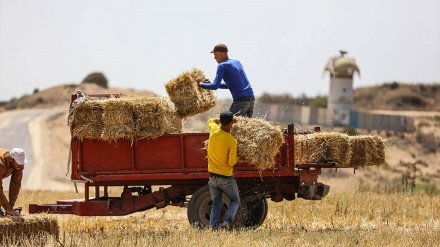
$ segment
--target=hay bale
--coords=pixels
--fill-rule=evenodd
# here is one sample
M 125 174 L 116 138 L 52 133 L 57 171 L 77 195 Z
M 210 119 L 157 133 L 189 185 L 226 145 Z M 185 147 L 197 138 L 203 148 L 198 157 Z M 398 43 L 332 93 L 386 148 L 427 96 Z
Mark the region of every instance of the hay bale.
M 305 135 L 294 135 L 294 141 L 295 149 L 297 148 L 300 150 L 295 150 L 295 161 L 297 164 L 316 163 L 332 161 L 342 164 L 348 164 L 350 160 L 351 155 L 349 141 L 349 136 L 345 134 L 341 133 L 333 132 L 318 132 L 314 133 Z
M 374 156 L 371 157 L 368 164 L 370 166 L 377 166 L 384 165 L 386 162 L 386 154 L 387 140 L 378 135 L 374 135 L 372 138 L 374 141 L 374 147 L 376 151 Z
M 308 136 L 304 135 L 295 135 L 294 138 L 294 160 L 295 164 L 302 164 L 310 162 L 307 158 L 311 156 L 313 154 L 314 150 L 312 147 L 311 143 L 308 139 Z
M 132 140 L 146 138 L 154 138 L 169 133 L 181 132 L 182 126 L 182 121 L 177 115 L 174 105 L 169 99 L 160 97 L 128 95 L 117 98 L 88 99 L 75 109 L 74 114 L 75 127 L 73 133 L 74 136 L 79 138 L 98 139 L 109 141 L 114 141 L 118 139 L 127 139 Z
M 350 148 L 352 151 L 352 155 L 350 161 L 350 165 L 356 168 L 359 167 L 365 167 L 367 164 L 367 148 L 368 142 L 366 137 L 364 136 L 353 136 L 351 137 L 350 138 Z
M 101 140 L 111 141 L 119 139 L 134 139 L 134 130 L 133 112 L 131 106 L 132 101 L 126 98 L 109 98 L 101 101 L 104 110 L 102 116 L 103 124 L 103 128 L 101 136 Z
M 59 235 L 59 228 L 58 223 L 56 219 L 42 216 L 24 216 L 22 217 L 0 217 L 0 243 L 14 243 L 22 239 L 30 239 L 31 237 L 35 237 L 45 235 L 50 235 L 57 239 L 58 239 Z
M 354 167 L 354 168 L 370 166 L 379 166 L 385 164 L 386 160 L 385 154 L 386 142 L 381 136 L 349 136 L 345 134 L 336 132 L 319 132 L 305 135 L 294 135 L 294 159 L 296 164 L 319 163 L 333 161 L 342 166 Z
M 239 159 L 239 162 L 245 162 L 255 166 L 261 170 L 269 169 L 273 168 L 275 161 L 274 159 L 283 143 L 283 134 L 280 127 L 273 125 L 262 119 L 253 118 L 235 117 L 238 121 L 232 126 L 231 133 L 237 141 L 238 145 L 237 155 Z
M 216 105 L 217 101 L 215 96 L 212 90 L 207 90 L 202 88 L 195 82 L 197 78 L 206 78 L 201 70 L 195 68 L 192 70 L 183 72 L 178 76 L 174 78 L 165 84 L 166 90 L 171 100 L 175 105 L 177 113 L 180 118 L 184 118 L 205 112 L 211 109 Z
M 155 138 L 167 133 L 177 133 L 181 132 L 182 126 L 182 120 L 177 115 L 173 103 L 168 98 L 156 97 L 129 97 L 132 101 L 135 135 L 137 139 L 148 138 Z
M 386 157 L 385 153 L 386 145 L 386 140 L 381 137 L 377 135 L 369 136 L 364 135 L 360 136 L 350 136 L 350 147 L 352 151 L 352 157 L 350 161 L 350 166 L 357 168 L 361 167 L 372 166 L 378 166 L 382 165 L 386 163 Z
M 87 100 L 82 103 L 79 107 L 75 109 L 74 113 L 74 117 L 75 127 L 73 131 L 73 136 L 81 139 L 85 138 L 94 139 L 100 139 L 102 134 L 103 126 L 102 113 L 103 115 L 103 107 L 100 100 Z

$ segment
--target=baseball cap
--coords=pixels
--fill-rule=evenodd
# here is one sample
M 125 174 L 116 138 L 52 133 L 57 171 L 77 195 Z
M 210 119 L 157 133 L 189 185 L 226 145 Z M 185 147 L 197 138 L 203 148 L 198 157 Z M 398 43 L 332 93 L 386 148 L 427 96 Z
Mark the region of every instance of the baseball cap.
M 18 164 L 23 165 L 27 163 L 28 163 L 25 157 L 25 151 L 20 148 L 14 148 L 10 151 L 10 155 Z
M 216 45 L 212 51 L 209 53 L 220 52 L 228 52 L 228 49 L 226 45 L 224 44 L 219 44 L 217 45 Z
M 224 126 L 230 124 L 233 120 L 233 113 L 229 111 L 222 111 L 224 112 L 220 113 L 220 123 Z

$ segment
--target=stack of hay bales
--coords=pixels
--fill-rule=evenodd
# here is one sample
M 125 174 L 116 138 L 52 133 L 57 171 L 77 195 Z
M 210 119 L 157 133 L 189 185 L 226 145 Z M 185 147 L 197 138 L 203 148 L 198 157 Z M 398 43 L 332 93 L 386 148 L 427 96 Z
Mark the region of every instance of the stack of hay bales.
M 239 159 L 239 162 L 245 162 L 255 166 L 261 170 L 269 169 L 273 168 L 275 163 L 274 159 L 283 143 L 283 134 L 280 127 L 272 125 L 263 119 L 238 117 L 234 117 L 238 121 L 232 126 L 231 133 L 237 141 L 238 145 L 237 155 Z
M 149 96 L 137 96 L 131 95 L 118 98 L 87 99 L 74 110 L 74 119 L 75 127 L 73 135 L 78 138 L 99 139 L 108 141 L 112 141 L 120 139 L 127 139 L 132 140 L 146 138 L 155 138 L 167 133 L 173 133 L 181 131 L 182 120 L 177 115 L 173 104 L 169 99 L 165 98 Z
M 347 164 L 350 160 L 351 154 L 349 146 L 349 136 L 345 134 L 334 132 L 318 132 L 313 134 L 303 135 L 294 135 L 295 162 L 296 164 L 315 163 L 319 162 L 334 161 L 343 164 Z
M 23 239 L 28 239 L 37 237 L 45 235 L 50 235 L 57 239 L 58 239 L 59 235 L 59 228 L 57 220 L 55 219 L 42 216 L 27 216 L 23 217 L 0 217 L 0 243 L 14 243 Z
M 379 166 L 385 164 L 386 160 L 385 154 L 386 140 L 379 136 L 369 136 L 365 135 L 361 136 L 349 136 L 345 134 L 336 132 L 319 132 L 305 135 L 295 135 L 294 140 L 295 150 L 294 155 L 295 163 L 298 164 L 317 163 L 333 161 L 343 166 L 352 167 L 356 168 L 370 166 Z
M 175 105 L 177 112 L 178 116 L 181 118 L 189 117 L 194 115 L 208 111 L 216 105 L 217 101 L 213 91 L 204 89 L 199 86 L 196 82 L 196 78 L 204 79 L 205 77 L 202 71 L 195 68 L 190 71 L 186 71 L 182 73 L 165 84 L 166 90 L 171 100 Z

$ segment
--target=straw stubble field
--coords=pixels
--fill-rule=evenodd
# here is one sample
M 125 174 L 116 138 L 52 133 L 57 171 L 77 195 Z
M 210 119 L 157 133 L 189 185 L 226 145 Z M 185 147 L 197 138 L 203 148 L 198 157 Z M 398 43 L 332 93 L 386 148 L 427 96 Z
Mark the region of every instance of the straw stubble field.
M 345 192 L 333 191 L 321 201 L 308 201 L 300 199 L 276 203 L 269 201 L 269 211 L 265 222 L 258 229 L 243 229 L 230 232 L 193 229 L 188 223 L 186 208 L 168 207 L 158 210 L 154 209 L 120 217 L 85 217 L 70 215 L 45 215 L 57 220 L 60 228 L 59 240 L 51 236 L 20 240 L 19 246 L 32 246 L 36 243 L 44 242 L 44 246 L 193 246 L 355 246 L 436 246 L 440 241 L 440 196 L 419 192 L 413 194 L 399 193 L 385 193 L 378 191 L 363 192 L 353 189 L 353 191 Z M 31 203 L 50 203 L 55 199 L 69 199 L 82 197 L 71 192 L 35 191 L 23 191 L 17 204 L 24 205 Z M 14 243 L 6 241 L 5 245 Z

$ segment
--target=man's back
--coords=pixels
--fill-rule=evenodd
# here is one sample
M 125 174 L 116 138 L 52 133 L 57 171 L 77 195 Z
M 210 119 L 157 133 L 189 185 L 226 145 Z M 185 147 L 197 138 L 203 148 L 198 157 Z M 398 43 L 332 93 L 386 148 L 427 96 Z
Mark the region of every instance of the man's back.
M 237 150 L 237 142 L 233 136 L 229 133 L 222 130 L 218 124 L 214 122 L 214 119 L 209 119 L 208 124 L 210 131 L 210 135 L 208 147 L 208 171 L 214 173 L 221 175 L 228 176 L 233 176 L 233 166 L 237 163 L 238 159 L 236 154 Z
M 228 87 L 234 99 L 238 99 L 244 97 L 250 96 L 254 96 L 253 90 L 241 63 L 238 60 L 228 59 L 219 64 L 217 69 L 217 73 L 218 79 L 222 79 Z

